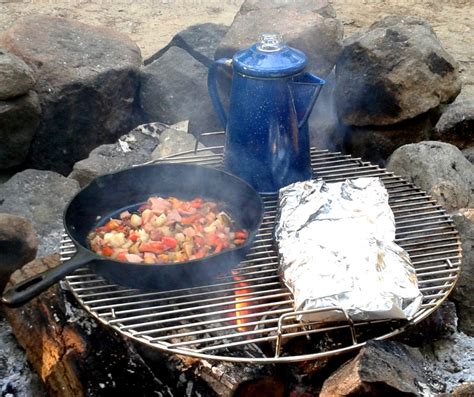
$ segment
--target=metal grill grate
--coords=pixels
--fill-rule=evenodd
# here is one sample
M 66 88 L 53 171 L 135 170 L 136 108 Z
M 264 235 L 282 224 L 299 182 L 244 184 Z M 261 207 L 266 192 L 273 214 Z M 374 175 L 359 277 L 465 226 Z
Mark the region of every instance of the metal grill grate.
M 67 277 L 66 284 L 84 308 L 99 321 L 140 342 L 165 351 L 202 358 L 239 362 L 263 363 L 292 362 L 317 359 L 360 348 L 370 338 L 385 339 L 400 333 L 408 326 L 419 322 L 435 310 L 450 293 L 460 272 L 461 250 L 458 234 L 450 218 L 440 206 L 420 189 L 379 167 L 347 155 L 312 149 L 313 174 L 329 182 L 343 181 L 347 178 L 375 176 L 381 178 L 389 192 L 389 202 L 395 215 L 397 231 L 396 242 L 408 251 L 416 270 L 420 288 L 424 296 L 422 307 L 410 321 L 395 321 L 351 322 L 342 309 L 347 321 L 333 324 L 300 324 L 296 320 L 291 293 L 280 282 L 278 274 L 278 256 L 273 244 L 272 235 L 277 206 L 277 197 L 264 197 L 265 217 L 254 244 L 245 261 L 240 263 L 233 276 L 216 280 L 215 284 L 202 287 L 163 292 L 145 292 L 114 285 L 84 268 Z M 169 162 L 188 162 L 221 167 L 222 154 L 184 153 L 162 160 Z M 61 244 L 61 260 L 68 260 L 76 251 L 66 234 Z

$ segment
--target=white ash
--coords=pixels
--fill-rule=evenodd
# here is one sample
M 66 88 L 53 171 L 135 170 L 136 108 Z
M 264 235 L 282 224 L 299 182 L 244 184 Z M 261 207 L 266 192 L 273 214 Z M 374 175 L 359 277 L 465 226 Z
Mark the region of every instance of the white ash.
M 69 301 L 65 301 L 66 317 L 68 323 L 75 323 L 81 327 L 85 331 L 87 335 L 92 335 L 93 329 L 97 327 L 97 325 L 85 311 L 72 305 Z
M 172 125 L 168 125 L 160 122 L 156 122 L 144 124 L 138 126 L 132 131 L 137 131 L 142 133 L 148 136 L 159 139 L 161 133 L 166 130 L 171 128 L 175 130 L 181 131 L 188 132 L 189 120 L 185 120 Z
M 462 333 L 455 333 L 449 337 L 432 343 L 432 349 L 429 351 L 425 348 L 423 352 L 427 362 L 427 371 L 432 374 L 434 378 L 443 382 L 446 384 L 446 392 L 451 392 L 457 387 L 466 382 L 474 382 L 474 337 L 468 336 Z
M 186 396 L 190 397 L 194 394 L 192 393 L 193 391 L 193 383 L 192 381 L 188 381 L 186 388 Z
M 53 230 L 48 234 L 47 238 L 41 238 L 39 242 L 38 250 L 37 254 L 37 258 L 43 258 L 54 254 L 59 252 L 60 242 L 62 238 L 64 231 L 61 226 L 60 230 Z
M 26 359 L 24 351 L 19 347 L 12 332 L 11 328 L 6 320 L 0 316 L 0 396 L 25 397 L 35 396 L 36 397 L 46 397 L 47 395 L 41 382 L 37 375 L 32 369 Z
M 125 153 L 130 152 L 131 150 L 129 145 L 126 141 L 119 139 L 118 142 L 121 150 Z

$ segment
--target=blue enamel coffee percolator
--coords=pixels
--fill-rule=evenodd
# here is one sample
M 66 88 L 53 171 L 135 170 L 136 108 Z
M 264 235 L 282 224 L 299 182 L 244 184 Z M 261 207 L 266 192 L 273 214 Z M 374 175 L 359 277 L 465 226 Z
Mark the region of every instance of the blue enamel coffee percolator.
M 247 49 L 237 52 L 232 59 L 221 58 L 210 67 L 208 78 L 208 88 L 212 103 L 226 131 L 226 137 L 224 153 L 224 163 L 227 170 L 247 181 L 260 193 L 275 193 L 282 187 L 294 182 L 311 179 L 310 148 L 308 126 L 307 121 L 324 81 L 305 71 L 306 59 L 305 53 L 282 44 L 279 35 L 263 34 L 260 42 Z M 226 114 L 217 90 L 217 70 L 223 66 L 232 67 L 233 74 L 228 115 Z

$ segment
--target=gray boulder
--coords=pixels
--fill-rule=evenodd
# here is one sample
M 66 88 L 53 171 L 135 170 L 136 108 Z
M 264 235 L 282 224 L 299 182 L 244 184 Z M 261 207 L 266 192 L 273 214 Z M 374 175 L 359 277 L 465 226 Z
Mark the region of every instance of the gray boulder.
M 33 88 L 36 82 L 32 69 L 25 63 L 22 60 L 0 48 L 0 101 L 12 98 L 26 94 L 29 90 Z
M 474 336 L 474 208 L 469 209 L 462 209 L 453 214 L 452 218 L 455 223 L 460 235 L 462 246 L 462 263 L 461 274 L 453 292 L 452 299 L 455 303 L 457 308 L 459 320 L 458 328 L 469 336 Z
M 466 149 L 462 150 L 463 155 L 473 164 L 474 164 L 474 146 L 472 146 Z
M 170 47 L 160 58 L 142 69 L 141 77 L 140 104 L 146 119 L 151 122 L 159 121 L 170 125 L 185 120 L 189 120 L 189 132 L 197 135 L 204 132 L 217 131 L 222 129 L 213 110 L 207 90 L 207 79 L 208 69 L 184 50 L 177 47 Z
M 396 342 L 374 340 L 367 342 L 367 344 L 354 359 L 346 363 L 332 374 L 324 383 L 319 397 L 340 396 L 359 396 L 363 395 L 374 396 L 382 395 L 401 396 L 417 396 L 430 391 L 428 384 L 428 377 L 423 368 L 424 362 L 423 356 L 418 350 Z
M 35 88 L 39 95 L 42 111 L 42 120 L 32 143 L 29 160 L 30 165 L 35 168 L 51 169 L 65 174 L 69 172 L 76 161 L 87 156 L 90 151 L 100 144 L 114 141 L 121 135 L 130 129 L 133 107 L 139 83 L 138 73 L 141 65 L 141 56 L 138 47 L 127 37 L 104 28 L 91 26 L 70 20 L 39 15 L 20 19 L 0 37 L 0 44 L 26 62 L 34 71 L 37 78 L 37 84 Z
M 62 218 L 65 207 L 79 189 L 79 184 L 74 180 L 50 171 L 42 171 L 29 169 L 16 174 L 10 179 L 0 186 L 0 212 L 20 216 L 29 221 L 37 233 L 39 243 L 38 256 L 42 257 L 57 252 L 63 228 Z
M 449 211 L 462 208 L 466 208 L 474 204 L 474 166 L 466 159 L 458 148 L 450 144 L 434 141 L 427 141 L 414 144 L 404 145 L 396 150 L 391 156 L 387 165 L 388 170 L 413 183 L 430 194 L 443 206 Z
M 241 11 L 245 13 L 258 10 L 269 10 L 284 6 L 285 4 L 291 3 L 295 10 L 302 12 L 313 12 L 325 17 L 336 18 L 336 12 L 334 8 L 328 0 L 300 0 L 291 2 L 283 0 L 246 0 L 241 7 Z
M 28 94 L 4 101 L 0 101 L 0 143 L 0 169 L 4 169 L 19 165 L 24 162 L 27 157 L 29 149 L 39 123 L 40 119 L 41 110 L 38 97 L 34 91 L 30 91 Z
M 287 2 L 268 0 L 246 0 L 242 5 L 229 30 L 221 42 L 215 53 L 215 59 L 226 57 L 230 58 L 239 50 L 244 49 L 257 42 L 261 33 L 279 33 L 283 35 L 283 41 L 289 45 L 304 52 L 308 58 L 308 70 L 323 78 L 329 73 L 335 64 L 342 48 L 343 28 L 342 23 L 336 19 L 334 10 L 327 0 L 312 1 L 308 0 Z
M 426 21 L 413 17 L 394 16 L 388 17 L 374 24 L 365 32 L 353 35 L 344 42 L 344 48 L 336 66 L 337 91 L 336 98 L 339 115 L 345 124 L 361 126 L 370 125 L 385 125 L 392 124 L 415 117 L 443 103 L 452 101 L 460 93 L 461 83 L 457 70 L 458 66 L 454 59 L 445 51 L 431 27 Z
M 434 129 L 433 139 L 439 140 L 453 144 L 462 149 L 466 148 L 474 144 L 474 99 L 457 99 L 453 103 L 446 107 Z
M 185 50 L 197 60 L 206 66 L 209 67 L 213 61 L 214 54 L 220 42 L 228 30 L 228 26 L 212 23 L 206 23 L 193 25 L 175 35 L 169 44 L 164 48 L 144 61 L 144 64 L 147 65 L 153 62 L 162 56 L 170 47 L 174 46 L 179 47 Z
M 159 134 L 168 126 L 163 126 L 158 123 L 151 123 L 138 126 L 127 134 L 123 136 L 116 143 L 99 146 L 90 153 L 89 157 L 76 163 L 69 177 L 78 181 L 82 188 L 95 178 L 102 175 L 123 169 L 149 161 L 151 154 L 159 142 Z
M 25 219 L 21 217 L 5 213 L 0 213 L 0 294 L 9 280 L 10 275 L 16 270 L 32 260 L 35 259 L 38 247 L 38 240 L 31 224 Z

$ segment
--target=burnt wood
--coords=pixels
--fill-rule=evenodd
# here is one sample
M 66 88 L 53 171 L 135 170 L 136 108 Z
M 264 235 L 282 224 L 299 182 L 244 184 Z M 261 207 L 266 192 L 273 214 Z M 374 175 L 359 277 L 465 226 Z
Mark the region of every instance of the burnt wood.
M 45 385 L 50 396 L 106 396 L 112 391 L 122 390 L 129 395 L 156 396 L 158 391 L 164 396 L 172 396 L 165 384 L 159 380 L 136 352 L 132 345 L 119 334 L 89 318 L 77 305 L 74 299 L 58 285 L 55 285 L 20 309 L 3 308 L 4 313 L 18 342 L 25 350 L 29 361 Z M 11 276 L 10 284 L 15 284 L 37 273 L 59 265 L 59 254 L 30 262 Z
M 317 391 L 319 380 L 315 381 L 314 374 L 319 373 L 322 368 L 304 363 L 289 365 L 250 365 L 208 361 L 190 357 L 165 353 L 127 339 L 112 329 L 98 322 L 82 309 L 69 291 L 56 284 L 21 308 L 16 309 L 3 306 L 3 311 L 19 344 L 24 348 L 29 361 L 43 382 L 50 396 L 98 397 L 114 395 L 161 396 L 202 396 L 245 397 L 257 395 L 263 397 L 288 395 L 293 390 Z M 59 265 L 59 255 L 54 255 L 30 262 L 12 275 L 9 287 L 38 273 Z

